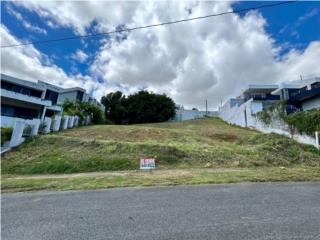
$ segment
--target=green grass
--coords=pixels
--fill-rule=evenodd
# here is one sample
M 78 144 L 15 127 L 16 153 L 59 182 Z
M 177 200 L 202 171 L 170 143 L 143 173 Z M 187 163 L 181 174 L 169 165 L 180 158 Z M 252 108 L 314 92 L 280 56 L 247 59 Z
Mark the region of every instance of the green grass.
M 153 174 L 149 173 L 130 172 L 126 175 L 87 177 L 75 177 L 53 178 L 33 179 L 23 178 L 2 178 L 2 192 L 36 191 L 37 190 L 73 190 L 94 189 L 120 187 L 129 187 L 138 186 L 142 187 L 151 186 L 168 186 L 184 184 L 214 184 L 227 183 L 250 182 L 263 182 L 302 181 L 320 181 L 320 168 L 274 168 L 245 169 L 216 171 L 211 171 L 207 169 L 192 169 L 185 171 L 177 170 L 177 172 L 169 174 L 165 172 L 159 174 L 155 171 Z
M 320 167 L 320 152 L 313 147 L 300 144 L 288 138 L 274 134 L 263 134 L 256 131 L 229 125 L 216 118 L 187 121 L 180 123 L 163 123 L 122 126 L 110 125 L 99 125 L 82 127 L 57 133 L 39 136 L 29 140 L 17 148 L 9 152 L 2 157 L 2 175 L 15 174 L 19 175 L 30 174 L 65 173 L 130 170 L 138 169 L 140 158 L 149 157 L 156 157 L 157 169 L 216 168 L 220 167 L 231 168 L 274 167 L 278 166 L 291 167 Z

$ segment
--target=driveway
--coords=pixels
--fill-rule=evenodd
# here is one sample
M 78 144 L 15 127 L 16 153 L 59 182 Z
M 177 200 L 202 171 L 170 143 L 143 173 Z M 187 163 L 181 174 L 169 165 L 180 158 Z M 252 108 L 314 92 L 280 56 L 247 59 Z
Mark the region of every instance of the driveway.
M 1 236 L 3 240 L 9 239 L 16 240 L 24 239 L 29 240 L 46 239 L 50 240 L 89 239 L 216 239 L 273 239 L 320 239 L 320 183 L 246 183 L 240 184 L 189 186 L 145 188 L 127 188 L 91 191 L 48 192 L 26 193 L 2 194 L 2 214 Z

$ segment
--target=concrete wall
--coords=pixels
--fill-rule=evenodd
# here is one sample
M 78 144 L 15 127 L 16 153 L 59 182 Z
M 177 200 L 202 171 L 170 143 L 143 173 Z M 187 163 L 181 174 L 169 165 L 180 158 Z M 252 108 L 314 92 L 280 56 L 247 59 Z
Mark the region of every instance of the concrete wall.
M 213 117 L 216 116 L 218 116 L 218 113 L 214 111 L 208 111 L 206 115 L 206 111 L 191 110 L 179 109 L 177 111 L 176 109 L 176 114 L 172 121 L 181 121 L 190 120 L 194 119 L 201 118 L 205 117 L 205 115 Z
M 37 119 L 26 119 L 10 117 L 5 116 L 1 116 L 1 127 L 10 127 L 14 128 L 17 121 L 18 122 L 22 122 L 26 125 L 30 125 L 32 128 L 32 134 L 33 136 L 38 134 L 38 131 L 40 123 L 40 119 L 36 118 Z
M 50 131 L 52 119 L 49 117 L 45 117 L 43 123 L 44 121 L 45 126 L 43 130 L 45 134 L 46 133 L 49 133 Z
M 24 140 L 24 138 L 22 137 L 25 126 L 26 125 L 25 122 L 21 121 L 16 121 L 14 126 L 10 142 L 9 147 L 14 147 L 20 145 Z
M 68 128 L 73 128 L 74 126 L 74 116 L 70 116 L 68 120 Z
M 76 128 L 79 124 L 79 117 L 78 116 L 74 116 L 74 125 Z
M 52 127 L 52 131 L 59 131 L 62 117 L 58 115 L 57 115 L 53 118 Z
M 61 129 L 63 130 L 67 129 L 68 126 L 69 116 L 63 116 L 61 125 Z
M 219 117 L 230 124 L 234 124 L 239 126 L 253 128 L 265 133 L 275 133 L 291 137 L 297 141 L 301 143 L 313 145 L 313 146 L 317 147 L 315 136 L 313 137 L 307 135 L 301 134 L 295 134 L 291 135 L 289 127 L 286 123 L 274 116 L 272 121 L 270 125 L 266 125 L 257 118 L 256 114 L 260 108 L 261 110 L 263 102 L 258 102 L 251 99 L 245 103 L 239 106 L 235 106 L 226 110 L 224 107 L 223 111 L 219 111 Z

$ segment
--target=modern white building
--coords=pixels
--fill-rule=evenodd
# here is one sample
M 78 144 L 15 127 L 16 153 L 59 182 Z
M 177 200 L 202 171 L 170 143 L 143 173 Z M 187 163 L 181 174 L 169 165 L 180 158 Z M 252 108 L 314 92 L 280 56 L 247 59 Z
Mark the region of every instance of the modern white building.
M 289 83 L 285 82 L 279 85 L 279 88 L 272 92 L 272 95 L 279 95 L 281 100 L 287 100 L 287 114 L 296 111 L 303 111 L 312 109 L 316 108 L 320 108 L 320 77 L 314 77 L 308 79 L 296 81 L 289 82 Z
M 56 114 L 60 114 L 62 112 L 62 108 L 56 104 L 56 100 L 58 93 L 53 92 L 45 87 L 45 85 L 34 82 L 27 81 L 9 76 L 1 73 L 1 126 L 12 127 L 16 120 L 21 120 L 29 122 L 33 121 L 38 122 L 48 116 Z
M 219 109 L 219 117 L 229 123 L 244 127 L 249 127 L 257 129 L 264 132 L 274 132 L 290 136 L 289 131 L 285 125 L 279 121 L 274 121 L 271 126 L 266 126 L 258 120 L 257 113 L 262 111 L 273 103 L 282 100 L 286 101 L 286 109 L 287 114 L 298 111 L 303 111 L 318 108 L 320 109 L 320 77 L 313 77 L 313 78 L 297 81 L 285 82 L 278 85 L 254 84 L 249 85 L 245 91 L 241 95 L 236 98 L 232 98 L 225 102 Z M 316 145 L 314 140 L 307 136 L 297 136 L 297 140 L 301 142 Z
M 245 127 L 250 126 L 250 117 L 261 111 L 275 101 L 279 101 L 281 96 L 273 95 L 272 96 L 272 92 L 278 88 L 278 85 L 270 84 L 265 84 L 261 85 L 257 84 L 250 84 L 247 88 L 241 95 L 236 98 L 232 98 L 225 102 L 219 109 L 219 116 L 224 120 L 230 123 Z
M 79 118 L 76 116 L 64 116 L 62 119 L 62 114 L 63 110 L 61 105 L 66 98 L 72 101 L 90 102 L 100 107 L 104 110 L 103 106 L 96 100 L 88 95 L 84 89 L 78 87 L 65 89 L 42 81 L 32 82 L 10 76 L 1 73 L 1 127 L 10 127 L 14 128 L 12 138 L 13 140 L 10 144 L 10 146 L 15 146 L 20 144 L 23 139 L 25 127 L 28 126 L 30 130 L 30 135 L 37 135 L 39 131 L 39 126 L 42 133 L 47 133 L 51 131 L 57 131 L 61 129 L 70 128 L 79 125 Z M 90 123 L 90 119 L 85 119 L 84 124 Z

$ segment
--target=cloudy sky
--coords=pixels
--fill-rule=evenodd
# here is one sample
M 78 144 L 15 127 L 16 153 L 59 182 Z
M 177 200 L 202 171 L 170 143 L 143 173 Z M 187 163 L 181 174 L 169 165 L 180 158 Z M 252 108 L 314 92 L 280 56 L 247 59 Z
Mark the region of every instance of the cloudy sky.
M 152 28 L 104 36 L 37 45 L 1 49 L 1 68 L 3 73 L 33 81 L 41 80 L 67 87 L 79 86 L 84 88 L 97 99 L 111 91 L 120 90 L 128 94 L 144 88 L 159 93 L 165 93 L 187 108 L 196 107 L 203 109 L 207 98 L 211 111 L 229 97 L 237 95 L 248 83 L 270 83 L 298 79 L 300 75 L 320 74 L 320 2 L 300 2 L 261 10 L 222 16 L 161 27 Z M 58 1 L 22 1 L 18 2 L 1 2 L 1 46 L 48 39 L 103 32 L 207 15 L 262 5 L 271 2 L 244 2 L 152 1 L 126 2 Z

